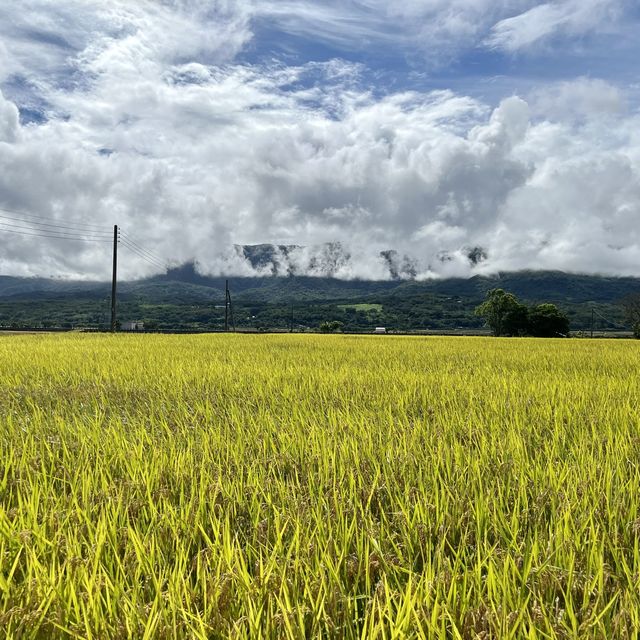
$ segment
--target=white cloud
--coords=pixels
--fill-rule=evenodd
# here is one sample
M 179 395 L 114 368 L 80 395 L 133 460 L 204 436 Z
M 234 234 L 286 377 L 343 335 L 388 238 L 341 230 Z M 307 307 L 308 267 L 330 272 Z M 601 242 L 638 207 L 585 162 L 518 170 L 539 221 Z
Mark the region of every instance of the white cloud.
M 552 118 L 556 120 L 571 120 L 607 116 L 615 118 L 623 114 L 627 107 L 627 100 L 619 88 L 601 79 L 595 78 L 582 77 L 573 80 L 554 83 L 537 88 L 531 97 L 534 113 L 541 117 Z
M 490 27 L 505 15 L 533 4 L 532 0 L 504 0 L 498 3 L 491 0 L 407 0 L 403 2 L 390 2 L 383 0 L 253 0 L 253 20 L 264 21 L 287 33 L 353 51 L 392 46 L 396 51 L 412 57 L 418 52 L 422 67 L 438 65 L 459 51 L 471 48 L 480 42 Z
M 3 3 L 0 7 L 0 32 L 3 42 L 0 54 L 3 64 L 0 80 L 16 75 L 45 93 L 51 87 L 73 88 L 90 81 L 93 75 L 106 72 L 131 75 L 151 72 L 158 65 L 175 64 L 186 60 L 217 63 L 232 60 L 251 36 L 248 26 L 250 9 L 247 3 L 224 0 L 109 0 L 21 0 L 18 7 L 15 3 Z
M 385 0 L 252 0 L 251 18 L 259 23 L 264 22 L 282 32 L 349 51 L 372 51 L 387 47 L 412 59 L 419 70 L 439 68 L 463 54 L 486 48 L 512 53 L 531 50 L 542 45 L 560 52 L 579 45 L 585 36 L 596 35 L 616 36 L 625 33 L 627 23 L 637 25 L 636 3 L 630 0 L 511 0 L 406 0 L 397 3 Z
M 625 0 L 554 0 L 554 1 L 538 4 L 517 15 L 503 19 L 495 24 L 486 42 L 491 46 L 511 52 L 529 48 L 545 40 L 559 35 L 570 36 L 580 36 L 594 32 L 611 30 L 624 11 L 626 4 Z
M 0 144 L 5 143 L 12 143 L 16 141 L 19 130 L 19 111 L 15 104 L 5 99 L 0 90 Z
M 638 114 L 625 107 L 624 91 L 595 78 L 554 84 L 523 98 L 509 97 L 497 107 L 450 91 L 392 93 L 379 99 L 360 83 L 361 66 L 339 61 L 299 65 L 238 65 L 233 58 L 249 37 L 253 5 L 228 2 L 65 2 L 63 14 L 58 3 L 28 0 L 30 11 L 41 10 L 40 33 L 52 33 L 57 15 L 69 20 L 57 43 L 26 38 L 26 17 L 12 37 L 24 45 L 5 53 L 37 89 L 47 107 L 48 121 L 20 126 L 16 104 L 0 96 L 0 207 L 34 213 L 67 224 L 118 224 L 161 257 L 179 262 L 195 258 L 207 271 L 250 274 L 252 270 L 233 245 L 268 242 L 306 246 L 286 254 L 276 252 L 279 272 L 330 273 L 343 278 L 389 276 L 389 263 L 379 252 L 395 248 L 400 271 L 421 277 L 534 267 L 640 274 L 640 240 L 633 224 L 640 213 L 640 124 Z M 86 244 L 0 233 L 0 273 L 109 276 L 109 244 Z M 486 16 L 486 2 L 416 2 L 383 13 L 400 21 L 433 14 L 462 34 L 474 14 Z M 335 23 L 339 5 L 298 4 L 298 8 L 312 13 L 295 19 Z M 122 272 L 127 278 L 151 273 L 155 268 L 123 247 Z M 348 11 L 381 11 L 380 2 L 372 0 L 347 5 Z M 489 258 L 473 267 L 467 253 L 480 245 Z M 259 11 L 276 14 L 275 4 L 257 1 Z M 38 69 L 28 63 L 29 50 L 45 65 Z M 362 27 L 375 34 L 371 21 Z M 64 81 L 71 70 L 74 83 Z

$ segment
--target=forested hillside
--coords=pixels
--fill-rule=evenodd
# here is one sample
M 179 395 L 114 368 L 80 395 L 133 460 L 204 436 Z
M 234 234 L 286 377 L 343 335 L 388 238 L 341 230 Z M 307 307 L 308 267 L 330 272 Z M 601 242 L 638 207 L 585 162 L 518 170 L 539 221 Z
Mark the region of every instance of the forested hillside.
M 569 315 L 572 331 L 591 329 L 592 315 L 597 330 L 623 328 L 624 320 L 619 303 L 624 296 L 640 290 L 640 279 L 568 274 L 560 272 L 529 271 L 466 279 L 369 281 L 306 277 L 229 278 L 234 308 L 234 322 L 242 328 L 316 330 L 323 321 L 340 321 L 345 330 L 367 330 L 379 325 L 398 330 L 480 329 L 483 322 L 472 313 L 488 290 L 499 287 L 512 292 L 526 303 L 554 302 Z M 200 275 L 191 263 L 149 279 L 120 283 L 118 307 L 120 320 L 143 320 L 150 329 L 219 329 L 223 327 L 225 278 Z M 26 278 L 0 277 L 0 326 L 31 326 L 35 327 L 106 326 L 109 315 L 110 283 Z

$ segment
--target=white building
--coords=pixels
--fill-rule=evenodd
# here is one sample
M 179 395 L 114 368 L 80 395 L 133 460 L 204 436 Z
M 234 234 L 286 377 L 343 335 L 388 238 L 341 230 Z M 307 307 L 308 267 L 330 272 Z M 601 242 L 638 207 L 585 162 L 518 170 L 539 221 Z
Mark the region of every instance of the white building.
M 128 321 L 122 323 L 121 328 L 122 331 L 140 331 L 144 330 L 144 323 L 140 321 Z
M 387 332 L 387 331 L 385 327 L 376 327 L 374 331 L 375 334 L 386 334 Z

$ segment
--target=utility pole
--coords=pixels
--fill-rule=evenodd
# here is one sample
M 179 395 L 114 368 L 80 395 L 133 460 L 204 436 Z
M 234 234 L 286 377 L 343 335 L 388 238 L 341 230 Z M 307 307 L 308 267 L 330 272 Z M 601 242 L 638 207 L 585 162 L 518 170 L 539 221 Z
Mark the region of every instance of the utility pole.
M 231 324 L 234 332 L 235 332 L 235 323 L 233 313 L 232 303 L 228 280 L 226 280 L 225 293 L 225 332 L 228 332 L 229 328 L 229 319 L 231 320 Z
M 594 309 L 592 306 L 591 313 L 591 326 L 590 337 L 593 338 L 594 328 Z
M 229 306 L 229 289 L 228 280 L 226 280 L 225 289 L 225 321 L 224 328 L 225 332 L 228 332 L 228 328 Z
M 294 327 L 294 306 L 293 302 L 291 302 L 290 315 L 290 333 L 293 333 Z
M 111 323 L 110 327 L 112 332 L 116 332 L 116 301 L 117 279 L 117 258 L 118 236 L 118 226 L 114 224 L 113 253 L 112 287 L 111 298 Z

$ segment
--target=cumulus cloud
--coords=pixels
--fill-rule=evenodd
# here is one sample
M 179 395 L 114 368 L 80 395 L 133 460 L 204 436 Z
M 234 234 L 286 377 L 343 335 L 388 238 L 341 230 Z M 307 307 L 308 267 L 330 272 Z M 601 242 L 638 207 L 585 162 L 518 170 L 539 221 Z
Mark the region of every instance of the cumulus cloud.
M 11 63 L 36 90 L 44 109 L 42 121 L 19 123 L 17 98 L 0 97 L 0 208 L 47 217 L 50 222 L 78 229 L 116 224 L 160 259 L 177 263 L 195 259 L 205 273 L 237 275 L 302 273 L 346 278 L 435 277 L 534 267 L 638 274 L 640 239 L 633 225 L 640 212 L 640 141 L 637 112 L 625 105 L 624 91 L 595 78 L 553 84 L 523 97 L 510 96 L 496 105 L 452 91 L 401 91 L 378 96 L 361 80 L 362 65 L 336 60 L 288 66 L 275 60 L 262 64 L 239 64 L 235 57 L 250 37 L 253 4 L 169 0 L 159 3 L 78 3 L 60 55 L 60 43 L 33 44 L 49 62 L 44 72 L 31 69 L 19 47 Z M 0 233 L 0 273 L 108 277 L 110 264 L 109 244 Z M 122 246 L 122 276 L 137 277 L 157 271 L 157 264 Z M 240 245 L 273 243 L 270 263 L 255 266 Z M 396 11 L 403 20 L 446 3 L 415 1 Z M 59 4 L 28 0 L 53 20 Z M 376 12 L 379 4 L 371 0 L 348 6 Z M 95 14 L 97 26 L 89 33 L 85 27 Z M 40 33 L 51 28 L 43 16 Z M 267 2 L 260 11 L 276 10 Z M 474 3 L 459 3 L 460 11 Z
M 536 89 L 532 94 L 531 98 L 533 111 L 541 117 L 554 119 L 559 121 L 592 118 L 608 117 L 615 118 L 623 114 L 627 109 L 627 100 L 619 88 L 599 78 L 582 77 L 573 80 L 554 83 Z

